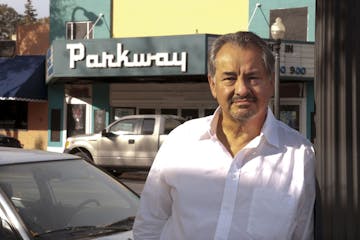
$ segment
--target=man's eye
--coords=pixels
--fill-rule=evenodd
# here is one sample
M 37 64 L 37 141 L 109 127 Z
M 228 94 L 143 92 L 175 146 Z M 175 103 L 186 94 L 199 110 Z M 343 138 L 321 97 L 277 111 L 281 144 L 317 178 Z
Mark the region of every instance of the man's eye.
M 249 76 L 248 81 L 252 83 L 257 83 L 259 79 L 258 77 L 254 76 L 250 77 Z
M 234 81 L 237 79 L 234 77 L 227 77 L 225 78 L 224 79 L 224 80 L 229 81 Z

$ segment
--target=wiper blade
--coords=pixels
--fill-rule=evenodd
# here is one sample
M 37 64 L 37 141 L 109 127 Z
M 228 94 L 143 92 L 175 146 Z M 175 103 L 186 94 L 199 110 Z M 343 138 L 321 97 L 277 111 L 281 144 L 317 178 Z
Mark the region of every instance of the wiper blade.
M 111 227 L 109 228 L 114 228 L 124 230 L 131 230 L 133 226 L 135 218 L 135 216 L 131 216 L 121 220 L 108 225 L 104 226 L 106 228 Z
M 59 229 L 48 230 L 42 233 L 39 233 L 33 236 L 36 238 L 40 238 L 46 235 L 67 234 L 65 235 L 72 234 L 77 234 L 81 233 L 90 234 L 94 234 L 94 231 L 101 231 L 101 233 L 117 230 L 118 229 L 114 229 L 100 226 L 71 226 L 67 227 Z
M 132 229 L 135 217 L 131 215 L 131 217 L 126 218 L 108 225 L 102 226 L 71 226 L 59 229 L 49 230 L 46 231 L 42 233 L 35 234 L 34 237 L 38 239 L 46 235 L 67 234 L 65 235 L 81 234 L 96 235 L 101 234 L 105 234 L 110 232 L 119 231 L 123 232 L 124 231 L 128 231 Z

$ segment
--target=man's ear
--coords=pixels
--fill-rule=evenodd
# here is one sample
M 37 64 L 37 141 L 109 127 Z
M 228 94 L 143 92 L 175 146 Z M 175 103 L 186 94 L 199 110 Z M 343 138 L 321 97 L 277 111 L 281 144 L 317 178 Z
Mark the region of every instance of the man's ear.
M 215 84 L 215 78 L 213 77 L 209 74 L 208 75 L 208 80 L 211 92 L 213 97 L 216 99 L 216 95 Z

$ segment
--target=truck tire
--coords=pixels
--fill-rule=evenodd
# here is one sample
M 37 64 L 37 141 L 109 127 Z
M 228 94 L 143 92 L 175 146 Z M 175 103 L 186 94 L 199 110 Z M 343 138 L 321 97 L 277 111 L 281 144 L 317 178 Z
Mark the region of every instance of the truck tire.
M 83 151 L 80 151 L 73 154 L 76 155 L 82 158 L 87 161 L 92 162 L 93 162 L 93 161 L 90 155 Z

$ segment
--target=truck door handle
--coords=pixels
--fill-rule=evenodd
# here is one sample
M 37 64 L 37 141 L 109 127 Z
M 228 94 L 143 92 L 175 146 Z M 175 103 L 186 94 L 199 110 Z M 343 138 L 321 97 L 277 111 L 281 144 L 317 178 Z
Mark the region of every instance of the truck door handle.
M 133 139 L 129 139 L 128 142 L 130 144 L 134 144 L 135 142 L 135 140 Z

